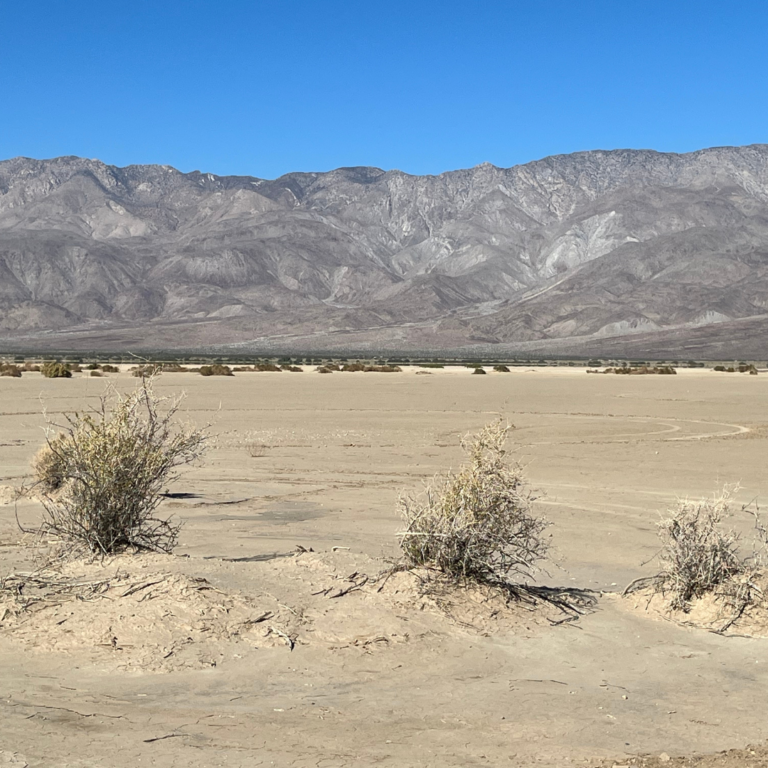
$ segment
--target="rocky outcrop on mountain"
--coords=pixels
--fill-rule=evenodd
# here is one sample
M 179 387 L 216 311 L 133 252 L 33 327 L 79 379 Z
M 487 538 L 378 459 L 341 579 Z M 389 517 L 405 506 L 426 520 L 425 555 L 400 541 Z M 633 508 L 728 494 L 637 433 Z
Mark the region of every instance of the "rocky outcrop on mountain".
M 768 319 L 768 145 L 710 149 L 683 155 L 631 150 L 575 153 L 505 169 L 490 165 L 425 177 L 373 168 L 345 168 L 326 173 L 293 173 L 274 180 L 180 172 L 168 166 L 115 167 L 71 156 L 44 161 L 21 158 L 0 162 L 0 345 L 9 347 L 168 348 L 309 349 L 520 350 L 560 353 L 654 347 L 654 337 L 679 356 L 689 343 L 704 357 L 707 337 L 722 352 L 733 328 L 734 356 L 744 345 L 743 324 Z M 768 346 L 750 339 L 751 348 L 768 356 Z

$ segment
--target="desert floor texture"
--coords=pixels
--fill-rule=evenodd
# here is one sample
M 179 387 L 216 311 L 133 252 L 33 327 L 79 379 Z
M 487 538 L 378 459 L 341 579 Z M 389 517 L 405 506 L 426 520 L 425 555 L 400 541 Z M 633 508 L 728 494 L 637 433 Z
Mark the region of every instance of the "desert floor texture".
M 63 566 L 66 573 L 95 586 L 89 599 L 64 601 L 15 620 L 0 607 L 0 766 L 361 766 L 768 765 L 764 744 L 768 735 L 768 638 L 718 634 L 666 620 L 619 594 L 631 580 L 654 572 L 657 515 L 679 496 L 707 496 L 726 483 L 740 483 L 739 500 L 768 499 L 768 377 L 683 370 L 676 376 L 594 376 L 581 369 L 521 369 L 475 377 L 466 369 L 392 373 L 241 373 L 232 379 L 166 372 L 155 384 L 160 393 L 187 391 L 183 412 L 198 425 L 210 422 L 216 440 L 201 465 L 186 469 L 160 509 L 185 521 L 179 546 L 173 556 L 137 555 Z M 462 461 L 459 438 L 501 414 L 515 426 L 511 442 L 539 496 L 536 508 L 551 521 L 553 557 L 539 583 L 569 589 L 580 615 L 545 606 L 484 604 L 481 594 L 423 598 L 409 575 L 380 576 L 397 553 L 397 496 Z M 54 422 L 64 412 L 83 408 L 104 390 L 106 377 L 48 380 L 29 372 L 21 379 L 0 379 L 0 575 L 33 569 L 35 550 L 15 522 L 34 528 L 42 509 L 33 498 L 13 502 L 13 489 L 30 478 L 30 460 L 43 442 L 43 407 Z M 124 372 L 109 378 L 119 389 L 131 389 L 137 381 Z

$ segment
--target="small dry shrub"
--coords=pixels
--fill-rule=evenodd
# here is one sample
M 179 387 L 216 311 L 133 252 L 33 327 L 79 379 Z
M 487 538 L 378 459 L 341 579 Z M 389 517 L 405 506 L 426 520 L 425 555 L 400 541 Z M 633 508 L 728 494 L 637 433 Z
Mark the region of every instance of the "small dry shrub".
M 71 378 L 72 374 L 69 368 L 65 364 L 58 362 L 48 362 L 43 365 L 41 369 L 42 375 L 47 378 Z
M 493 366 L 493 370 L 497 372 L 510 372 L 510 369 L 505 365 L 501 364 Z
M 39 482 L 59 488 L 57 495 L 45 494 L 42 499 L 44 514 L 41 533 L 54 535 L 76 547 L 83 546 L 94 553 L 111 553 L 127 547 L 171 552 L 177 540 L 179 525 L 154 516 L 163 491 L 175 477 L 176 468 L 198 459 L 205 448 L 206 431 L 176 424 L 174 420 L 182 398 L 160 398 L 152 391 L 153 378 L 145 379 L 131 394 L 122 395 L 110 387 L 102 397 L 99 407 L 88 413 L 68 415 L 62 433 L 51 439 L 35 461 Z
M 398 372 L 402 372 L 402 367 L 395 365 L 385 364 L 383 365 L 372 365 L 366 367 L 365 372 L 392 373 Z
M 661 570 L 653 580 L 653 589 L 667 599 L 670 609 L 688 612 L 694 599 L 711 593 L 731 604 L 740 602 L 739 615 L 753 598 L 754 578 L 765 566 L 768 536 L 757 511 L 743 508 L 755 517 L 755 537 L 751 553 L 745 556 L 739 553 L 741 536 L 723 522 L 732 516 L 732 496 L 736 489 L 726 487 L 711 499 L 680 500 L 675 508 L 659 522 L 659 534 L 662 544 L 660 554 Z
M 102 372 L 97 370 L 91 370 L 89 375 L 91 376 L 89 377 L 102 377 Z
M 381 365 L 358 363 L 345 364 L 341 369 L 341 371 L 348 372 L 376 372 L 380 373 L 401 372 L 402 369 L 399 366 L 386 364 Z
M 331 368 L 326 366 L 320 366 L 316 368 L 316 372 L 322 374 L 329 374 L 333 372 Z
M 476 367 L 472 372 L 473 375 L 486 375 L 487 372 L 481 367 Z
M 0 366 L 0 376 L 9 377 L 14 377 L 18 378 L 22 377 L 22 371 L 19 366 L 12 364 L 1 363 Z
M 217 364 L 205 365 L 201 366 L 199 373 L 203 376 L 233 376 L 234 374 L 229 366 Z
M 469 579 L 480 582 L 506 581 L 511 576 L 532 577 L 538 562 L 546 556 L 549 543 L 543 532 L 549 524 L 532 512 L 532 496 L 519 464 L 507 462 L 505 444 L 510 427 L 497 420 L 485 426 L 477 435 L 465 437 L 461 444 L 469 460 L 457 473 L 450 472 L 435 479 L 420 497 L 402 496 L 398 502 L 406 529 L 400 534 L 404 563 L 408 567 L 424 566 L 436 569 L 453 579 Z
M 258 363 L 254 366 L 254 370 L 258 372 L 281 372 L 281 367 L 273 363 Z
M 160 364 L 150 363 L 149 364 L 141 365 L 132 369 L 132 376 L 143 379 L 155 377 L 159 375 L 162 372 L 163 368 Z
M 108 364 L 105 364 L 101 366 L 102 373 L 119 373 L 119 368 L 116 366 Z

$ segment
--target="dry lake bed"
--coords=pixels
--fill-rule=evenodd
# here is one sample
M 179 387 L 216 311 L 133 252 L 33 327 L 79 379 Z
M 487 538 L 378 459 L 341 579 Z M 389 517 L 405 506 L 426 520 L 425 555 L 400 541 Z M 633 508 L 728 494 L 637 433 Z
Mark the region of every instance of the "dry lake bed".
M 722 635 L 668 621 L 619 594 L 632 579 L 653 573 L 658 514 L 681 496 L 708 496 L 726 483 L 739 483 L 738 501 L 768 500 L 768 377 L 682 369 L 677 376 L 587 376 L 583 369 L 524 369 L 475 377 L 466 369 L 422 371 L 408 367 L 401 373 L 242 373 L 230 378 L 166 372 L 155 383 L 159 394 L 186 391 L 182 414 L 198 425 L 210 423 L 215 440 L 203 462 L 184 471 L 159 509 L 185 523 L 174 555 L 136 555 L 62 566 L 93 590 L 14 619 L 0 611 L 0 766 L 436 766 L 622 765 L 678 763 L 678 757 L 740 749 L 699 764 L 768 766 L 764 744 L 768 737 L 768 638 Z M 490 610 L 477 595 L 461 603 L 421 597 L 408 575 L 381 576 L 397 553 L 397 497 L 462 461 L 459 439 L 500 415 L 516 426 L 510 442 L 538 494 L 537 510 L 551 521 L 552 557 L 539 583 L 575 590 L 583 614 L 572 621 L 528 604 Z M 33 536 L 21 534 L 16 521 L 33 528 L 43 509 L 32 497 L 13 502 L 14 488 L 30 480 L 30 460 L 43 442 L 43 408 L 52 420 L 96 401 L 107 378 L 48 380 L 28 372 L 20 379 L 0 378 L 0 576 L 34 568 Z M 135 387 L 136 380 L 125 371 L 109 378 L 121 391 Z

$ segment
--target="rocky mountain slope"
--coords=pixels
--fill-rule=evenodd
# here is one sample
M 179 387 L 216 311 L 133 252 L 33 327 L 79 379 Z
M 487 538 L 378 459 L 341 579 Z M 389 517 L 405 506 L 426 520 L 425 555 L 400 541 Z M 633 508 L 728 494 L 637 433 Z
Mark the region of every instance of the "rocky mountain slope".
M 616 354 L 661 350 L 675 354 L 768 356 L 760 328 L 768 327 L 768 144 L 676 155 L 645 151 L 594 151 L 554 157 L 504 170 L 488 164 L 425 178 L 373 168 L 345 168 L 326 173 L 293 173 L 274 180 L 180 172 L 168 166 L 115 167 L 73 156 L 43 161 L 21 158 L 0 162 L 0 346 L 23 348 L 192 348 L 226 346 L 237 349 L 352 350 L 376 349 L 520 351 L 597 354 L 604 348 Z

